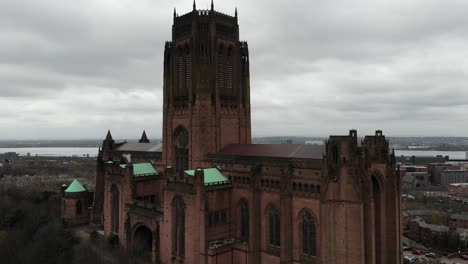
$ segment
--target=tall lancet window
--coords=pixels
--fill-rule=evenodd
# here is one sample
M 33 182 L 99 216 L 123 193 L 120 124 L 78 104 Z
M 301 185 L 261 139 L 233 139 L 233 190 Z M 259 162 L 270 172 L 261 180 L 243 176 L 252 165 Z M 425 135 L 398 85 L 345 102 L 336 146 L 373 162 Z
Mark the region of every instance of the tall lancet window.
M 244 242 L 248 242 L 249 236 L 249 207 L 247 201 L 243 200 L 241 203 L 241 228 L 241 241 Z
M 175 213 L 174 214 L 174 251 L 175 255 L 180 256 L 184 256 L 185 252 L 185 206 L 184 202 L 181 197 L 176 197 L 174 200 Z
M 182 91 L 184 86 L 184 67 L 183 62 L 184 58 L 182 49 L 178 49 L 178 85 L 179 91 Z
M 225 77 L 225 66 L 223 46 L 221 45 L 219 48 L 217 56 L 217 82 L 219 90 L 221 91 L 224 89 Z
M 232 47 L 230 47 L 227 54 L 227 89 L 232 89 L 233 87 L 233 51 Z
M 119 229 L 119 222 L 120 212 L 119 214 L 120 208 L 120 195 L 118 190 L 116 186 L 112 184 L 111 191 L 111 228 L 112 232 L 117 233 Z
M 182 126 L 180 126 L 176 128 L 174 135 L 175 143 L 174 141 L 175 148 L 175 152 L 176 170 L 180 175 L 181 176 L 183 175 L 184 171 L 188 169 L 189 160 L 188 156 L 189 148 L 188 150 L 189 140 L 189 134 L 187 130 Z
M 270 246 L 279 247 L 280 247 L 280 215 L 279 211 L 275 206 L 271 206 L 269 212 L 269 242 Z
M 186 44 L 184 54 L 185 52 L 185 86 L 186 90 L 189 90 L 191 85 L 191 59 L 190 50 L 188 46 Z
M 315 221 L 313 215 L 309 212 L 307 211 L 303 214 L 302 219 L 302 249 L 303 255 L 316 256 L 316 245 L 317 229 Z

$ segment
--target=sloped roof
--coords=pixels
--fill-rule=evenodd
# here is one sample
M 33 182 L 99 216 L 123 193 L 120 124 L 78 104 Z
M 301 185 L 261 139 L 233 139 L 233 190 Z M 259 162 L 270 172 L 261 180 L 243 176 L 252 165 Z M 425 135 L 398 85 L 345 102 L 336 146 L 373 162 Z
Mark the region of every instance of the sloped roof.
M 126 142 L 121 145 L 116 149 L 119 151 L 126 151 L 145 152 L 161 152 L 162 148 L 162 144 L 160 143 L 134 143 Z
M 430 230 L 435 232 L 444 233 L 448 232 L 449 228 L 448 226 L 443 225 L 439 225 L 427 224 L 422 218 L 418 217 L 416 217 L 416 218 L 412 220 L 412 222 L 416 222 L 420 227 L 430 229 Z
M 407 174 L 403 177 L 402 181 L 405 183 L 413 183 L 415 181 L 415 177 L 413 175 Z
M 80 182 L 76 179 L 75 179 L 65 191 L 65 192 L 69 193 L 82 192 L 86 191 L 86 190 Z
M 232 144 L 226 146 L 217 153 L 219 155 L 247 156 L 266 157 L 298 158 L 315 159 L 322 159 L 325 152 L 325 145 L 294 144 Z
M 455 214 L 451 214 L 453 215 L 450 215 L 450 219 L 464 220 L 468 220 L 468 215 Z
M 205 168 L 207 169 L 203 169 L 204 173 L 204 182 L 205 186 L 209 185 L 213 185 L 220 184 L 228 183 L 228 179 L 216 168 Z M 190 176 L 194 176 L 195 174 L 195 170 L 188 170 L 184 172 Z
M 405 213 L 409 216 L 426 216 L 431 215 L 436 211 L 428 210 L 406 210 L 402 212 Z
M 158 175 L 157 171 L 156 171 L 151 163 L 135 163 L 137 164 L 132 164 L 133 166 L 133 176 L 137 177 L 146 176 L 151 176 Z M 119 167 L 126 168 L 127 164 L 123 164 Z

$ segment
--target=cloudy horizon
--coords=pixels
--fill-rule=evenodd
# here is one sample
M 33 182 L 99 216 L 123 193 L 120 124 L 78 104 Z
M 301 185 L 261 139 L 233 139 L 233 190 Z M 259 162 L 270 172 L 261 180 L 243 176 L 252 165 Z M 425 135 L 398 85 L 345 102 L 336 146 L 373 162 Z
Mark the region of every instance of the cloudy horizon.
M 466 47 L 468 40 L 468 1 L 459 0 L 445 1 L 425 0 L 403 1 L 348 1 L 344 0 L 296 1 L 228 1 L 214 0 L 215 10 L 233 15 L 238 7 L 240 38 L 249 42 L 253 137 L 272 136 L 311 136 L 324 137 L 334 134 L 347 134 L 348 129 L 357 129 L 360 137 L 381 128 L 386 136 L 468 136 L 468 124 L 465 116 L 468 111 L 468 51 Z M 150 138 L 162 138 L 162 74 L 164 42 L 170 39 L 173 8 L 181 15 L 192 10 L 192 0 L 169 1 L 91 0 L 75 1 L 41 0 L 0 1 L 0 106 L 3 116 L 0 120 L 0 139 L 87 139 L 104 138 L 109 128 L 115 138 L 138 138 L 144 129 Z M 197 9 L 209 9 L 210 0 L 197 0 Z

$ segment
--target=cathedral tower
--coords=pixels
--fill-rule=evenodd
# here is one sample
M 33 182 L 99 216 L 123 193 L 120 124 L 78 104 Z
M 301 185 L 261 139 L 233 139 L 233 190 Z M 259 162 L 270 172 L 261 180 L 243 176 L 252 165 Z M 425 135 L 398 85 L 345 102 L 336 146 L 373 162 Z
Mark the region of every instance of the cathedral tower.
M 197 10 L 194 2 L 193 10 L 186 14 L 179 16 L 174 9 L 174 19 L 172 29 L 172 41 L 166 42 L 164 56 L 164 93 L 163 126 L 163 159 L 166 165 L 171 166 L 178 172 L 191 168 L 202 166 L 205 154 L 215 153 L 228 144 L 249 144 L 251 140 L 249 83 L 249 61 L 248 46 L 246 42 L 239 41 L 239 30 L 237 12 L 232 16 L 215 11 L 213 5 L 211 10 Z

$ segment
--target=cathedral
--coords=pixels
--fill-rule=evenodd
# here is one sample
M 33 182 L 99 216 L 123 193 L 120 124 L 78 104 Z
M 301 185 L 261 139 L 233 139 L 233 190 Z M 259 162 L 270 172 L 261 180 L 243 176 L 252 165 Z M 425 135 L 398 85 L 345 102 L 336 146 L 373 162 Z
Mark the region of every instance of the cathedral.
M 144 132 L 139 142 L 116 142 L 109 131 L 98 156 L 96 183 L 91 215 L 92 221 L 103 223 L 105 236 L 115 240 L 125 250 L 150 263 L 228 264 L 247 263 L 387 264 L 401 264 L 400 211 L 400 180 L 396 171 L 395 156 L 381 130 L 377 130 L 374 135 L 358 138 L 356 130 L 350 130 L 346 135 L 330 136 L 323 145 L 291 144 L 251 144 L 251 121 L 249 51 L 247 42 L 240 41 L 237 9 L 233 17 L 216 11 L 212 2 L 210 10 L 198 10 L 194 2 L 192 11 L 183 15 L 173 14 L 172 40 L 165 43 L 164 51 L 162 144 L 150 141 Z

